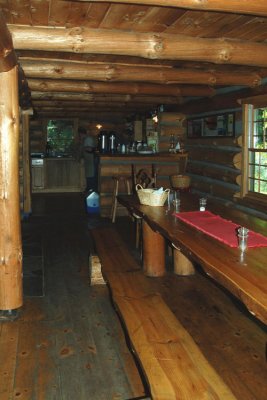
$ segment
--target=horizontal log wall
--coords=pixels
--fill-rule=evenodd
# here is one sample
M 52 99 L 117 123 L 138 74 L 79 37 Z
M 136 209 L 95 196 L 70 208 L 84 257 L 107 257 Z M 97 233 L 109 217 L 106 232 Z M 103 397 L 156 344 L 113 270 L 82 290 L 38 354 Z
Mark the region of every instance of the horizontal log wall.
M 31 119 L 30 124 L 30 152 L 43 152 L 45 151 L 46 139 L 43 129 L 43 121 L 40 117 L 40 119 Z
M 241 142 L 240 138 L 241 132 L 241 112 L 236 109 L 235 116 L 235 137 L 220 137 L 198 138 L 186 138 L 186 149 L 188 153 L 187 173 L 191 176 L 191 186 L 193 190 L 208 196 L 213 196 L 225 201 L 229 200 L 233 200 L 235 195 L 240 192 L 241 174 Z

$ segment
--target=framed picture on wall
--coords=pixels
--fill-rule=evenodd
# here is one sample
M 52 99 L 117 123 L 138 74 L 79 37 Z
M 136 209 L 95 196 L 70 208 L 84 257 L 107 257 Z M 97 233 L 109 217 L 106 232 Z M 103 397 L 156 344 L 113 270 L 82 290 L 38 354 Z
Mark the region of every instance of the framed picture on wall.
M 211 115 L 202 117 L 194 119 L 188 119 L 187 124 L 187 135 L 189 138 L 212 137 L 229 137 L 234 136 L 234 126 L 235 122 L 234 117 L 234 113 L 223 113 L 221 114 Z
M 187 122 L 187 133 L 188 137 L 197 138 L 201 137 L 203 134 L 203 124 L 204 120 L 201 118 L 197 119 L 189 119 Z

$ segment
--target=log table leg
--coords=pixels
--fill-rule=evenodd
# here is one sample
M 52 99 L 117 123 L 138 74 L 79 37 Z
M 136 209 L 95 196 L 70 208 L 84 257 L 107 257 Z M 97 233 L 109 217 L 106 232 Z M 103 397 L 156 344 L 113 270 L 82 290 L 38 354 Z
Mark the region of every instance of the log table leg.
M 195 269 L 192 263 L 179 249 L 174 246 L 173 251 L 173 253 L 174 273 L 178 275 L 182 275 L 184 276 L 191 275 L 195 273 Z
M 158 233 L 152 230 L 148 224 L 143 220 L 143 262 L 144 272 L 146 276 L 153 277 L 159 277 L 164 275 L 166 271 L 165 268 L 165 239 Z

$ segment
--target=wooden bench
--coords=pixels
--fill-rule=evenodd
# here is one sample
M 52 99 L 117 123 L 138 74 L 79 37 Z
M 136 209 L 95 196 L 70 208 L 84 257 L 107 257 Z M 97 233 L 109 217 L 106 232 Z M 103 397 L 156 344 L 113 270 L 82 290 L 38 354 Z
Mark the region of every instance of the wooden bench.
M 128 333 L 132 349 L 140 364 L 149 387 L 151 395 L 154 400 L 172 400 L 176 399 L 183 400 L 228 400 L 236 398 L 204 356 L 192 338 L 179 322 L 159 294 L 153 291 L 149 282 L 150 278 L 144 276 L 140 266 L 131 254 L 115 229 L 108 226 L 91 230 L 97 253 L 100 259 L 103 275 L 110 288 L 114 303 L 120 316 L 123 320 Z

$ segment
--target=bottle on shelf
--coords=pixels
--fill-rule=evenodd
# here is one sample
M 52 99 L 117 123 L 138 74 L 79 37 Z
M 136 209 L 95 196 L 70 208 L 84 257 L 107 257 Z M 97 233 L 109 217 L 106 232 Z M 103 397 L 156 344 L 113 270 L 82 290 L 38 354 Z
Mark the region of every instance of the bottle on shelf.
M 50 143 L 48 142 L 50 141 L 47 141 L 46 146 L 46 151 L 45 149 L 46 157 L 52 156 L 51 155 L 52 151 L 52 147 Z
M 174 153 L 175 151 L 175 141 L 174 134 L 171 134 L 170 137 L 169 151 L 170 153 Z

